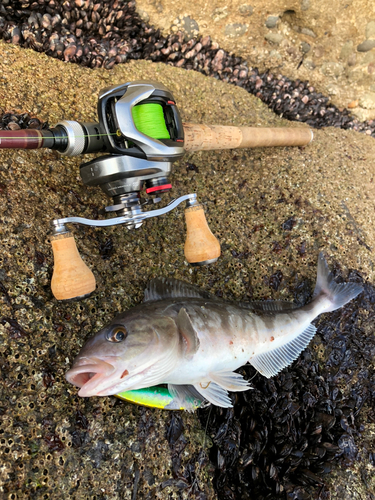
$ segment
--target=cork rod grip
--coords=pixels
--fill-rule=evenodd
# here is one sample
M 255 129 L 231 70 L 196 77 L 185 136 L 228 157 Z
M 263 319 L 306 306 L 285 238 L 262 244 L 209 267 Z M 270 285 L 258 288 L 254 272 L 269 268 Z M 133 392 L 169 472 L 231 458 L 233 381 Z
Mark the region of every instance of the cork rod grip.
M 51 241 L 54 257 L 54 269 L 51 284 L 52 292 L 56 299 L 61 300 L 66 300 L 76 298 L 83 298 L 95 290 L 96 286 L 95 278 L 92 272 L 83 261 L 78 252 L 74 238 L 70 232 L 63 234 L 51 237 Z
M 213 263 L 217 260 L 221 253 L 220 244 L 209 228 L 205 217 L 204 210 L 202 205 L 195 205 L 185 209 L 185 215 L 187 230 L 187 235 L 185 243 L 184 251 L 186 259 L 190 264 L 197 265 L 201 265 Z
M 248 148 L 252 147 L 295 146 L 301 146 L 309 144 L 313 138 L 313 134 L 312 130 L 304 127 L 296 128 L 269 128 L 247 127 L 221 126 L 211 126 L 199 124 L 184 123 L 184 147 L 186 151 L 193 151 L 223 149 Z

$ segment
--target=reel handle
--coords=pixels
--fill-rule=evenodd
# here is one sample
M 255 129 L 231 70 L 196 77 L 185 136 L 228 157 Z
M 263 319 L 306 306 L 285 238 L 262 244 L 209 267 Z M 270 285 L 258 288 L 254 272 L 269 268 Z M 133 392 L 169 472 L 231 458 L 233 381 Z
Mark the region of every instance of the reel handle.
M 207 223 L 203 207 L 201 204 L 195 204 L 185 209 L 185 217 L 187 229 L 187 235 L 184 248 L 185 257 L 188 262 L 193 265 L 200 265 L 211 264 L 217 260 L 221 253 L 220 243 L 212 233 Z
M 313 133 L 311 129 L 305 128 L 269 128 L 247 127 L 223 126 L 184 123 L 184 147 L 185 151 L 190 151 L 213 150 L 258 147 L 293 146 L 301 146 L 309 144 L 313 138 Z
M 83 261 L 79 253 L 72 233 L 66 231 L 66 233 L 55 235 L 51 237 L 51 241 L 54 258 L 54 268 L 51 283 L 52 292 L 57 300 L 80 299 L 85 297 L 95 290 L 96 286 L 95 278 L 92 272 Z

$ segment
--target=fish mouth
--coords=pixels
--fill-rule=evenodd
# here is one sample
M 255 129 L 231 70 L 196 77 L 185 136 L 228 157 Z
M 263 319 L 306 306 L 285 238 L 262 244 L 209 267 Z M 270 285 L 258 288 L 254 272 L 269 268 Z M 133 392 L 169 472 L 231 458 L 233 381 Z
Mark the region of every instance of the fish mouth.
M 68 371 L 65 376 L 67 381 L 81 390 L 77 394 L 82 397 L 87 397 L 97 395 L 100 391 L 99 386 L 104 379 L 108 379 L 116 370 L 115 366 L 105 361 L 97 359 L 91 359 L 86 362 L 82 361 L 79 365 L 75 366 Z

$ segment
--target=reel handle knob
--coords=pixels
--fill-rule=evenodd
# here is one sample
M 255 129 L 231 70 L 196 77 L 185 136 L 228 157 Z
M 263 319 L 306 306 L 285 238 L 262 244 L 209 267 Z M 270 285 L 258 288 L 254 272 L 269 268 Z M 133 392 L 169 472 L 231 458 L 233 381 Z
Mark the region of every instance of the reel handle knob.
M 66 300 L 76 298 L 80 299 L 85 297 L 95 290 L 96 286 L 95 278 L 92 272 L 83 261 L 79 253 L 73 235 L 69 232 L 56 235 L 51 237 L 51 241 L 54 257 L 54 269 L 51 284 L 52 293 L 57 300 Z
M 195 204 L 185 209 L 185 217 L 187 229 L 187 235 L 185 243 L 184 251 L 186 259 L 191 265 L 200 265 L 211 264 L 217 260 L 221 253 L 220 243 L 212 233 L 207 223 L 203 207 L 201 204 Z

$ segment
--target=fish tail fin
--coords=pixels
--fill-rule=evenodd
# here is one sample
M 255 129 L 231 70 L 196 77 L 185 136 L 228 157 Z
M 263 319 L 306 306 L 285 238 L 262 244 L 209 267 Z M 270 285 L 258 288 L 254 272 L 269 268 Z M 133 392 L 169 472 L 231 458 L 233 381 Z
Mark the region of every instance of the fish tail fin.
M 326 261 L 323 254 L 321 252 L 318 259 L 317 280 L 313 297 L 315 298 L 323 295 L 329 299 L 330 305 L 325 310 L 325 312 L 330 312 L 340 308 L 353 299 L 364 290 L 361 285 L 354 283 L 335 283 L 332 272 L 330 272 Z

